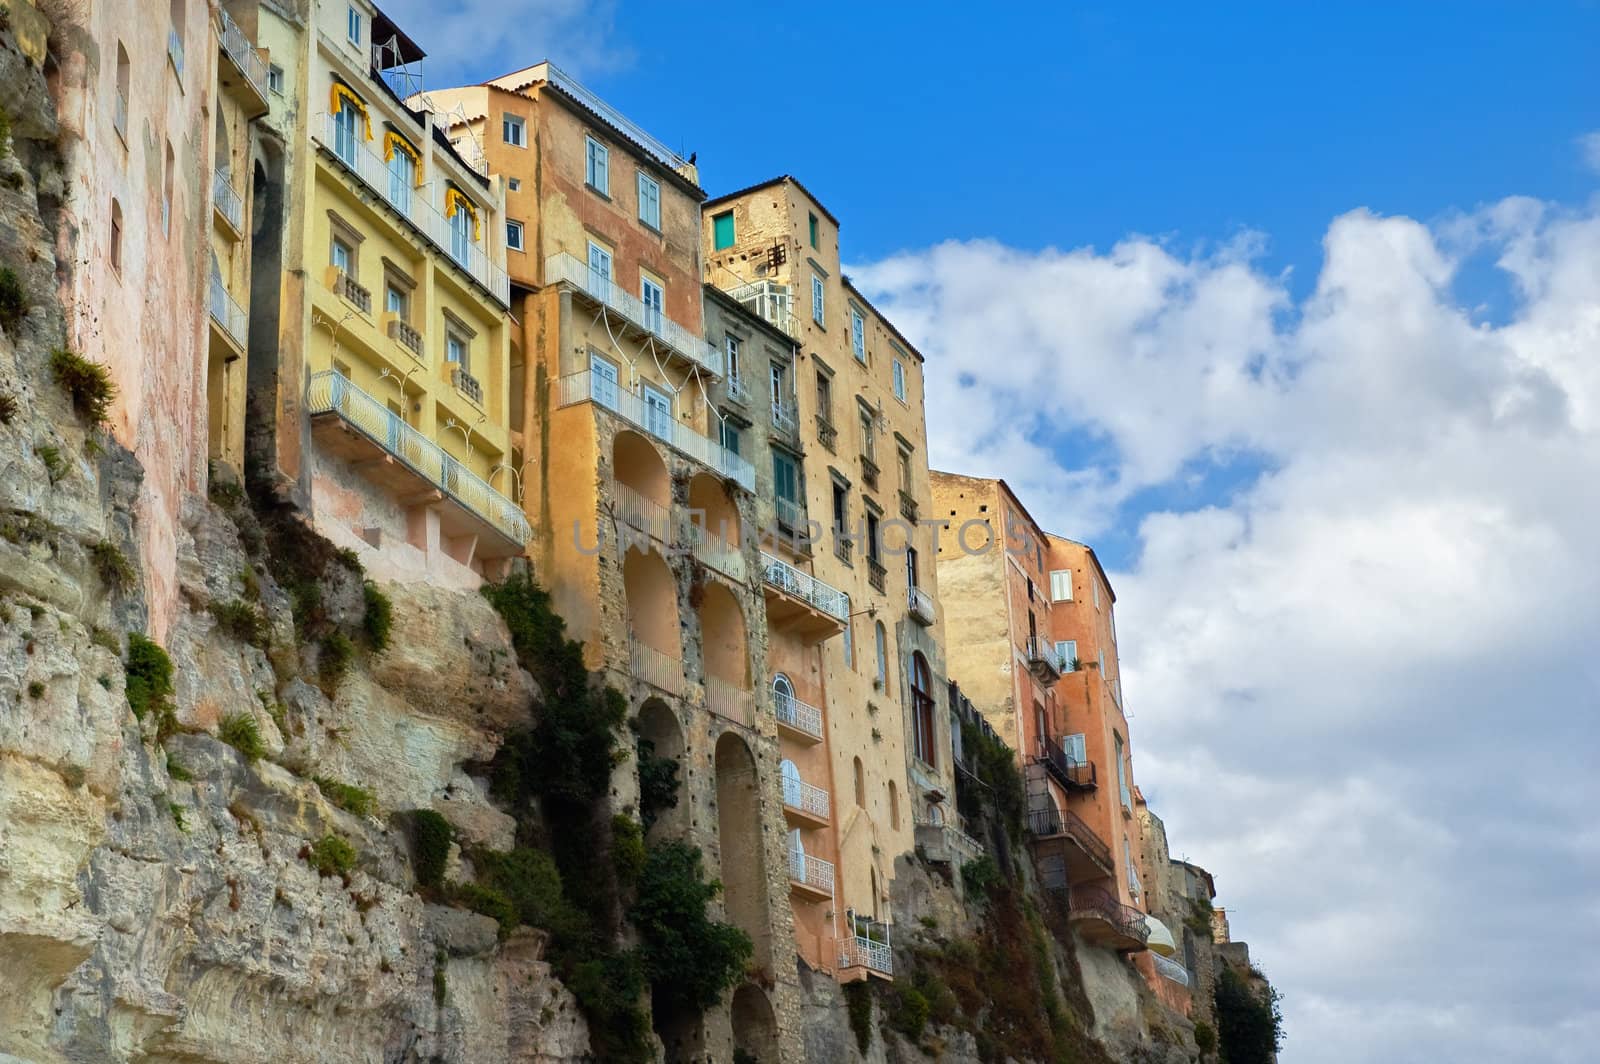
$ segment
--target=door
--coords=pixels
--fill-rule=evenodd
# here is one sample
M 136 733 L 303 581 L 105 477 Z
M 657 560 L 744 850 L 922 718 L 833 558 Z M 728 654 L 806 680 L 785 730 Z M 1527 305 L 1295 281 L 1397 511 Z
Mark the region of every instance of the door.
M 590 388 L 591 398 L 610 409 L 617 410 L 619 405 L 619 390 L 618 371 L 616 366 L 598 355 L 591 352 Z
M 786 675 L 778 673 L 773 678 L 774 708 L 776 717 L 785 723 L 794 724 L 796 719 L 795 698 L 792 683 Z
M 645 411 L 646 429 L 663 440 L 671 442 L 673 438 L 673 420 L 671 399 L 665 392 L 646 382 L 643 387 Z
M 780 770 L 783 800 L 786 805 L 798 808 L 803 807 L 802 796 L 802 782 L 797 766 L 791 761 L 786 759 L 780 762 Z
M 652 332 L 659 334 L 663 331 L 664 309 L 664 289 L 647 277 L 641 277 L 641 297 L 644 308 L 644 326 Z
M 800 829 L 796 828 L 789 832 L 788 846 L 791 877 L 798 882 L 806 882 L 806 856 Z

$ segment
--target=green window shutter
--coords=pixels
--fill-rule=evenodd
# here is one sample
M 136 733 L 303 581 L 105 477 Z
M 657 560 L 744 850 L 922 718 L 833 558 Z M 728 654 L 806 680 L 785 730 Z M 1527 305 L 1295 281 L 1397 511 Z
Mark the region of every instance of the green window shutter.
M 713 217 L 714 244 L 714 250 L 721 250 L 732 246 L 735 241 L 734 219 L 732 211 L 728 211 Z
M 809 214 L 809 241 L 812 248 L 818 248 L 819 244 L 819 229 L 817 216 L 814 214 Z

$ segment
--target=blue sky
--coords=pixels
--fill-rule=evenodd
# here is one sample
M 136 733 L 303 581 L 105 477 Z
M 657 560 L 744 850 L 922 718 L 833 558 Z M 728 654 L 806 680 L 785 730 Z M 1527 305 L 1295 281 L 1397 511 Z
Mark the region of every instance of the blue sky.
M 1286 1064 L 1587 1063 L 1600 1043 L 1600 830 L 1600 665 L 1600 569 L 1594 555 L 1600 485 L 1600 3 L 1521 3 L 916 5 L 595 4 L 586 0 L 391 0 L 392 12 L 434 50 L 429 83 L 482 78 L 549 56 L 668 143 L 696 153 L 711 194 L 792 171 L 843 220 L 843 252 L 857 282 L 927 356 L 928 444 L 934 466 L 1007 478 L 1042 525 L 1096 545 L 1112 574 L 1136 776 L 1179 851 L 1214 871 L 1234 928 L 1285 995 Z

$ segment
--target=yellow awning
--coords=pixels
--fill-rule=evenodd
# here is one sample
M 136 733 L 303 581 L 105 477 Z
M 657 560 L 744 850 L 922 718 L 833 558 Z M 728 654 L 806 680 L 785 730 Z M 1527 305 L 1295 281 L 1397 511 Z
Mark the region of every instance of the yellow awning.
M 473 237 L 475 241 L 481 238 L 481 222 L 478 209 L 469 198 L 454 188 L 447 188 L 445 197 L 446 217 L 453 218 L 458 211 L 463 211 L 469 215 L 473 222 Z
M 405 138 L 392 130 L 386 130 L 383 145 L 383 157 L 386 163 L 392 160 L 396 151 L 410 158 L 415 168 L 415 183 L 418 188 L 423 182 L 420 153 L 414 145 Z
M 369 141 L 373 139 L 370 117 L 365 103 L 352 90 L 336 81 L 332 86 L 330 98 L 330 113 L 337 114 L 347 105 L 360 115 L 364 123 L 365 139 Z

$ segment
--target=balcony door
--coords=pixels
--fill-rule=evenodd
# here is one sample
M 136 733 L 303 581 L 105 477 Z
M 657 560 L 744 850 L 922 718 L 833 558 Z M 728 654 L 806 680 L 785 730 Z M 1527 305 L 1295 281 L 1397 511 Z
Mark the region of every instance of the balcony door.
M 597 354 L 591 352 L 590 389 L 592 398 L 613 411 L 619 410 L 619 387 L 618 370 L 615 365 Z
M 653 333 L 659 334 L 663 331 L 664 313 L 664 288 L 647 277 L 641 276 L 641 297 L 644 309 L 643 314 L 645 327 Z
M 795 695 L 792 683 L 784 673 L 776 673 L 772 683 L 778 718 L 787 722 L 792 722 L 795 717 Z
M 589 290 L 609 302 L 612 277 L 612 257 L 609 251 L 591 242 L 588 247 Z
M 671 398 L 667 393 L 647 382 L 643 386 L 644 411 L 647 430 L 662 440 L 670 442 L 673 437 L 673 419 Z
M 792 761 L 786 759 L 780 762 L 780 770 L 783 800 L 786 805 L 798 808 L 803 807 L 802 781 L 798 768 Z

